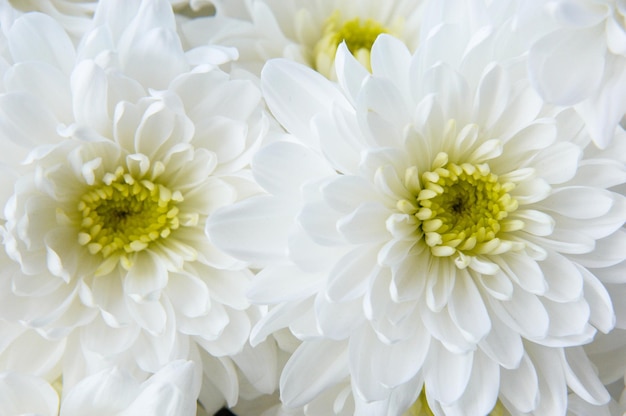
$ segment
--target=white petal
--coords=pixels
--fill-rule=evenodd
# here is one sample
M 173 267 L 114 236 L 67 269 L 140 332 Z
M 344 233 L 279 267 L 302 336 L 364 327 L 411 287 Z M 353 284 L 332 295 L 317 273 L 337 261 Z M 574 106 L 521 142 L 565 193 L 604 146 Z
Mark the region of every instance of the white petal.
M 508 75 L 500 65 L 491 65 L 487 68 L 485 68 L 485 72 L 480 81 L 475 97 L 474 108 L 477 113 L 474 116 L 476 123 L 487 128 L 491 127 L 507 106 L 507 102 L 509 97 L 509 82 Z
M 373 246 L 368 248 L 362 247 L 358 247 L 340 259 L 330 271 L 328 278 L 326 293 L 330 300 L 339 302 L 354 299 L 362 295 L 369 286 L 374 273 L 377 271 L 376 258 L 377 247 Z
M 349 212 L 355 209 L 360 201 L 369 201 L 377 199 L 377 195 L 370 182 L 361 176 L 345 175 L 341 175 L 322 186 L 323 199 L 334 209 L 344 212 Z
M 246 344 L 242 352 L 233 356 L 232 359 L 236 362 L 237 367 L 259 392 L 266 394 L 272 394 L 274 391 L 278 382 L 278 355 L 277 346 L 271 342 L 265 342 L 253 348 Z
M 327 338 L 335 340 L 342 340 L 348 338 L 361 324 L 365 319 L 362 312 L 362 303 L 360 299 L 343 302 L 329 302 L 322 296 L 317 295 L 315 301 L 315 314 L 318 321 L 320 332 Z
M 13 65 L 4 76 L 4 81 L 7 92 L 27 92 L 37 97 L 45 104 L 48 109 L 52 110 L 58 119 L 68 124 L 71 123 L 72 118 L 71 103 L 72 99 L 68 81 L 66 75 L 62 73 L 59 69 L 43 62 L 33 62 L 31 61 Z
M 420 312 L 424 325 L 430 334 L 444 345 L 446 349 L 452 351 L 453 354 L 465 354 L 475 349 L 475 344 L 468 341 L 452 321 L 447 310 L 435 313 L 425 306 L 421 306 Z
M 324 77 L 306 66 L 290 61 L 282 59 L 267 61 L 261 73 L 261 81 L 263 93 L 268 106 L 274 115 L 287 131 L 293 134 L 305 143 L 311 146 L 316 146 L 317 141 L 311 131 L 311 120 L 317 114 L 325 112 L 333 102 L 337 102 L 341 105 L 348 107 L 347 101 L 339 91 Z
M 592 28 L 587 30 L 575 30 L 561 29 L 546 36 L 539 41 L 530 49 L 529 64 L 533 80 L 537 88 L 546 101 L 562 105 L 574 104 L 587 97 L 596 89 L 600 82 L 604 68 L 604 52 L 601 29 Z M 573 67 L 577 67 L 577 71 L 569 71 Z
M 185 315 L 191 317 L 199 316 L 207 312 L 210 304 L 209 299 L 209 291 L 206 284 L 198 278 L 190 274 L 182 273 L 170 273 L 169 275 L 167 287 L 165 292 L 176 310 Z
M 22 93 L 8 93 L 0 96 L 0 115 L 3 121 L 0 125 L 0 134 L 5 138 L 14 142 L 20 146 L 26 146 L 33 148 L 41 144 L 53 144 L 61 139 L 56 132 L 57 121 L 53 113 L 34 97 L 28 94 Z
M 257 324 L 252 328 L 250 336 L 250 342 L 253 347 L 262 342 L 272 333 L 289 326 L 293 321 L 295 317 L 305 315 L 313 306 L 313 299 L 309 298 L 301 301 L 283 303 L 271 308 L 267 314 L 261 318 Z
M 576 0 L 572 1 L 561 1 L 550 3 L 547 8 L 552 16 L 556 19 L 558 23 L 565 26 L 582 27 L 589 27 L 598 24 L 607 17 L 609 10 L 609 6 L 601 3 L 589 2 Z
M 292 226 L 292 220 L 294 213 L 290 201 L 269 196 L 260 196 L 251 198 L 239 203 L 217 211 L 207 220 L 206 231 L 209 238 L 217 247 L 238 258 L 254 262 L 263 262 L 283 259 L 287 254 L 287 242 L 288 234 Z
M 590 312 L 589 306 L 583 298 L 573 302 L 554 302 L 544 297 L 542 302 L 550 318 L 548 337 L 562 338 L 562 345 L 569 345 L 567 338 L 586 334 Z
M 501 270 L 500 270 L 492 275 L 474 274 L 475 278 L 487 292 L 492 297 L 499 300 L 508 300 L 511 298 L 513 291 L 513 286 L 508 276 Z
M 455 266 L 450 264 L 450 262 L 446 259 L 431 258 L 427 266 L 424 271 L 427 278 L 425 292 L 426 304 L 432 311 L 437 312 L 441 311 L 448 302 L 450 294 L 454 288 L 457 270 Z
M 366 401 L 379 400 L 384 398 L 385 392 L 383 386 L 393 388 L 412 379 L 420 369 L 429 349 L 429 340 L 422 337 L 415 337 L 389 345 L 382 343 L 370 328 L 364 326 L 350 337 L 350 368 L 356 387 Z M 384 397 L 377 397 L 382 393 Z
M 542 303 L 538 300 L 536 296 L 529 293 L 516 287 L 511 299 L 507 301 L 491 301 L 492 307 L 498 318 L 525 337 L 536 338 L 544 337 L 548 333 L 549 323 L 549 316 Z
M 439 62 L 434 65 L 425 72 L 419 82 L 424 90 L 424 95 L 432 93 L 436 95 L 438 100 L 446 111 L 448 117 L 458 119 L 463 122 L 471 106 L 471 102 L 468 101 L 471 95 L 468 91 L 467 81 L 456 71 L 449 65 Z M 417 82 L 416 78 L 413 82 Z
M 472 371 L 465 391 L 458 401 L 449 407 L 442 403 L 442 408 L 452 414 L 483 415 L 487 415 L 494 407 L 498 397 L 500 382 L 500 375 L 498 365 L 488 357 L 481 353 L 475 353 Z
M 360 64 L 349 50 L 343 41 L 337 48 L 336 58 L 334 62 L 338 81 L 340 85 L 350 99 L 353 105 L 355 104 L 358 93 L 367 77 L 371 74 Z
M 347 110 L 337 103 L 332 103 L 329 107 L 329 112 L 324 114 L 319 114 L 312 119 L 312 128 L 319 139 L 321 150 L 325 157 L 333 168 L 337 171 L 343 173 L 357 173 L 360 160 L 360 155 L 366 146 L 363 139 L 363 134 L 353 110 Z
M 606 19 L 606 33 L 607 45 L 609 49 L 612 52 L 617 55 L 622 55 L 626 54 L 626 33 L 623 27 L 616 19 L 622 18 L 619 16 L 613 16 Z
M 111 117 L 109 113 L 108 102 L 108 82 L 104 70 L 97 65 L 94 61 L 86 60 L 78 64 L 72 73 L 71 80 L 71 84 L 73 99 L 73 112 L 77 122 L 82 123 L 91 127 L 104 136 L 109 136 L 111 129 Z
M 250 282 L 253 277 L 252 273 L 249 269 L 225 270 L 209 267 L 203 267 L 196 265 L 195 267 L 209 289 L 211 299 L 230 307 L 239 310 L 245 309 L 250 305 L 245 295 L 250 286 Z
M 507 401 L 511 403 L 516 410 L 526 413 L 534 410 L 539 399 L 539 387 L 538 376 L 532 361 L 525 353 L 518 368 L 510 369 L 501 369 L 501 395 L 505 397 Z
M 387 240 L 390 236 L 385 225 L 386 220 L 390 213 L 388 209 L 379 203 L 373 202 L 365 202 L 355 209 L 351 214 L 340 219 L 337 223 L 337 229 L 349 242 L 354 243 L 381 242 Z
M 565 302 L 577 300 L 583 293 L 583 279 L 577 267 L 573 262 L 557 253 L 549 252 L 547 259 L 538 263 L 542 270 L 548 286 L 548 290 L 544 293 L 548 299 L 559 302 Z
M 539 379 L 539 389 L 540 393 L 538 405 L 535 409 L 536 414 L 565 414 L 567 406 L 567 386 L 561 365 L 558 349 L 546 348 L 527 344 L 526 348 L 530 351 L 529 355 L 531 356 Z
M 552 233 L 555 225 L 554 219 L 549 215 L 543 212 L 535 210 L 516 210 L 510 218 L 519 219 L 524 222 L 523 231 L 540 236 L 546 236 Z
M 597 376 L 593 365 L 587 356 L 582 347 L 565 348 L 563 357 L 565 374 L 568 386 L 579 396 L 588 402 L 597 405 L 606 404 L 610 399 L 610 395 Z
M 129 312 L 133 319 L 143 328 L 151 334 L 155 335 L 162 334 L 166 326 L 167 316 L 162 304 L 158 301 L 153 301 L 141 303 L 136 302 L 127 298 L 126 303 Z
M 390 287 L 390 294 L 395 302 L 409 301 L 418 299 L 424 290 L 426 280 L 426 276 L 419 270 L 422 265 L 427 263 L 429 255 L 417 254 L 411 254 L 405 258 L 403 262 L 396 268 L 392 269 L 392 279 Z
M 514 252 L 509 252 L 498 258 L 493 259 L 509 277 L 513 281 L 520 285 L 522 289 L 534 294 L 543 294 L 547 289 L 547 284 L 543 273 L 537 261 L 531 258 L 524 253 L 519 254 Z
M 81 328 L 80 334 L 81 338 L 81 343 L 86 348 L 97 353 L 104 355 L 111 355 L 125 351 L 131 347 L 139 335 L 140 327 L 136 325 L 130 325 L 119 328 L 114 328 L 110 326 L 102 319 L 97 318 L 85 326 Z
M 205 148 L 215 152 L 221 163 L 225 163 L 234 159 L 245 151 L 248 127 L 244 122 L 219 116 L 214 116 L 205 121 L 202 126 L 202 135 L 205 137 L 199 138 L 197 133 L 194 139 Z
M 616 320 L 611 299 L 605 286 L 594 276 L 586 269 L 579 266 L 579 270 L 583 278 L 583 286 L 584 296 L 590 307 L 590 314 L 589 321 L 602 332 L 607 333 L 613 329 Z M 623 271 L 621 276 L 624 276 Z
M 323 283 L 318 275 L 306 273 L 293 266 L 268 266 L 262 270 L 253 278 L 251 287 L 247 294 L 248 298 L 253 302 L 258 303 L 267 303 L 272 304 L 304 298 L 314 293 Z
M 129 46 L 122 47 L 121 58 L 123 67 L 128 75 L 140 81 L 146 88 L 165 89 L 175 76 L 187 70 L 187 65 L 179 38 L 173 31 L 163 28 L 155 28 L 144 33 L 139 37 L 134 39 L 134 43 Z
M 554 190 L 550 196 L 539 203 L 541 207 L 568 217 L 580 219 L 589 219 L 599 217 L 607 213 L 613 204 L 613 199 L 611 195 L 608 191 L 602 189 L 572 186 Z
M 134 258 L 134 263 L 126 275 L 124 282 L 124 291 L 137 301 L 150 300 L 154 300 L 159 298 L 161 290 L 166 287 L 168 280 L 168 272 L 158 257 L 150 251 L 144 251 L 137 254 Z
M 333 175 L 335 173 L 318 154 L 299 144 L 288 142 L 275 142 L 264 147 L 257 152 L 252 162 L 252 168 L 256 181 L 268 191 L 276 195 L 294 195 L 300 192 L 301 186 L 307 182 Z
M 296 407 L 301 406 L 309 402 L 327 388 L 335 384 L 348 375 L 348 362 L 346 344 L 328 340 L 311 340 L 303 343 L 290 358 L 284 368 L 280 380 L 281 399 L 288 407 Z
M 535 151 L 546 148 L 553 143 L 557 136 L 558 131 L 554 121 L 550 119 L 541 119 L 532 121 L 524 126 L 505 142 L 504 147 L 503 155 L 501 159 L 504 163 L 510 163 L 509 159 L 514 161 L 519 159 L 523 160 Z M 502 167 L 506 169 L 507 165 Z
M 55 390 L 44 380 L 34 376 L 7 371 L 0 373 L 0 402 L 3 403 L 3 415 L 20 415 L 24 414 L 48 416 L 56 415 L 59 404 L 59 398 Z
M 405 43 L 390 35 L 382 34 L 376 38 L 371 50 L 371 62 L 372 72 L 375 76 L 391 80 L 398 86 L 400 91 L 405 93 L 409 93 L 409 83 L 408 74 L 405 68 L 409 68 L 411 55 Z M 337 57 L 335 63 L 337 66 Z
M 532 162 L 532 166 L 536 168 L 539 175 L 548 182 L 552 184 L 558 184 L 563 183 L 573 178 L 579 167 L 582 153 L 579 147 L 571 143 L 565 142 L 559 142 L 542 152 L 539 152 Z
M 362 125 L 367 126 L 375 144 L 379 146 L 401 147 L 404 136 L 404 130 L 410 123 L 410 117 L 402 95 L 390 79 L 373 77 L 366 79 L 359 93 L 356 110 Z
M 626 182 L 626 166 L 618 161 L 609 159 L 589 159 L 581 162 L 577 170 L 577 174 L 573 180 L 577 185 L 601 188 L 609 188 Z
M 223 356 L 232 355 L 240 353 L 249 336 L 251 328 L 251 324 L 247 314 L 239 311 L 227 310 L 228 314 L 228 325 L 224 327 L 222 332 L 218 336 L 211 339 L 204 338 L 202 333 L 199 334 L 198 343 L 208 352 L 214 356 Z
M 612 66 L 595 95 L 577 105 L 577 110 L 584 121 L 591 135 L 592 139 L 599 148 L 606 148 L 613 139 L 620 132 L 616 129 L 623 115 L 625 108 L 624 102 L 620 99 L 626 91 L 626 74 L 619 69 L 622 65 L 623 57 L 617 58 L 620 63 Z
M 484 337 L 488 334 L 491 328 L 491 322 L 482 298 L 470 274 L 460 270 L 458 275 L 448 303 L 448 309 L 451 319 L 458 327 L 461 332 L 467 337 L 470 342 L 478 343 Z
M 513 369 L 518 367 L 524 353 L 524 349 L 520 335 L 496 317 L 492 315 L 491 320 L 491 330 L 484 339 L 479 342 L 480 349 L 505 369 Z
M 117 368 L 104 370 L 84 379 L 73 387 L 65 396 L 60 410 L 62 415 L 75 416 L 83 415 L 87 412 L 99 416 L 103 416 L 106 414 L 114 414 L 128 406 L 140 393 L 140 388 L 139 383 L 128 374 L 123 372 Z M 111 400 L 114 396 L 116 400 Z
M 198 396 L 200 389 L 200 371 L 192 361 L 177 360 L 170 363 L 144 382 L 141 387 L 142 391 L 130 406 L 120 413 L 120 416 L 130 416 L 145 412 L 150 414 L 163 416 L 170 415 L 192 416 L 196 414 Z
M 626 232 L 623 227 L 607 237 L 599 240 L 596 242 L 594 251 L 589 250 L 585 253 L 578 254 L 573 257 L 578 263 L 586 267 L 595 268 L 601 268 L 613 266 L 623 261 L 624 261 L 626 250 Z
M 466 389 L 469 381 L 474 360 L 474 352 L 469 352 L 462 354 L 450 353 L 446 348 L 439 344 L 431 344 L 430 352 L 425 363 L 423 372 L 427 395 L 444 404 L 450 404 L 459 399 Z
M 15 21 L 8 34 L 9 48 L 15 62 L 30 61 L 43 61 L 59 68 L 66 73 L 69 73 L 75 62 L 75 51 L 71 41 L 60 25 L 49 16 L 38 13 L 26 14 Z
M 337 224 L 340 214 L 329 207 L 327 203 L 314 201 L 306 204 L 302 209 L 297 217 L 297 221 L 312 241 L 319 245 L 326 246 L 337 246 L 344 243 L 344 239 L 337 229 Z

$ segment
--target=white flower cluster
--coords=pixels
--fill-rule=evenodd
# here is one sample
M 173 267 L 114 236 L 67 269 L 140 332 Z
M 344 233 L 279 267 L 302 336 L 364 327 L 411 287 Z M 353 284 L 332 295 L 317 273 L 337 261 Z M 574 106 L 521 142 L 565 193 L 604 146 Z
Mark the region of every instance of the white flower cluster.
M 626 414 L 626 124 L 626 2 L 609 0 L 3 0 L 0 9 L 0 416 L 149 415 L 178 416 L 430 416 L 457 415 L 618 416 Z

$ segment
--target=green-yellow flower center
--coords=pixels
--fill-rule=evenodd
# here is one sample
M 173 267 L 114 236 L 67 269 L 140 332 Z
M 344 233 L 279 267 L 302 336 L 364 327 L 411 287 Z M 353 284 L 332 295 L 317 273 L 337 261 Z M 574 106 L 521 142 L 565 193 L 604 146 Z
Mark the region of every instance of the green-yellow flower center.
M 314 48 L 314 68 L 319 72 L 328 77 L 333 77 L 331 73 L 336 52 L 339 45 L 345 41 L 347 47 L 350 51 L 365 67 L 370 68 L 370 52 L 374 42 L 379 35 L 383 33 L 389 33 L 388 29 L 378 22 L 372 19 L 362 19 L 358 17 L 345 21 L 342 20 L 339 11 L 335 11 L 326 21 L 324 25 L 322 38 L 318 41 Z
M 86 246 L 90 253 L 101 256 L 105 259 L 113 257 L 120 260 L 123 266 L 129 266 L 128 254 L 143 250 L 157 240 L 166 238 L 180 226 L 177 203 L 184 200 L 180 192 L 171 190 L 164 186 L 146 179 L 137 180 L 130 174 L 125 172 L 121 166 L 115 172 L 105 174 L 101 184 L 91 188 L 81 197 L 77 207 L 82 217 L 78 239 L 79 244 Z
M 505 221 L 506 217 L 518 208 L 518 202 L 508 193 L 516 186 L 512 183 L 499 181 L 498 176 L 491 172 L 488 164 L 456 163 L 449 162 L 447 153 L 440 153 L 436 158 L 431 170 L 421 174 L 421 187 L 415 201 L 400 201 L 398 205 L 402 211 L 413 213 L 422 223 L 421 228 L 424 233 L 425 241 L 434 256 L 443 257 L 452 255 L 458 252 L 468 255 L 495 254 L 509 247 L 502 244 L 498 236 L 500 232 L 511 231 L 511 227 L 517 226 L 517 222 Z M 411 175 L 417 175 L 417 171 L 413 169 Z
M 417 400 L 413 404 L 402 416 L 434 416 L 434 414 L 430 408 L 427 401 L 426 396 L 424 389 L 423 388 Z M 510 414 L 506 409 L 501 403 L 500 401 L 497 401 L 495 406 L 487 416 L 504 416 Z

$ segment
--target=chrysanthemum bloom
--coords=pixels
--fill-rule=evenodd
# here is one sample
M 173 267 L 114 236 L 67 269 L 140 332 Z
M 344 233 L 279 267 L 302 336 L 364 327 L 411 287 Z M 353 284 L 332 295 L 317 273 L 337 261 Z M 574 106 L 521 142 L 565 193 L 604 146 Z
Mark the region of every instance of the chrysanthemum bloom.
M 626 102 L 623 98 L 626 93 L 626 8 L 623 2 L 612 0 L 556 0 L 542 5 L 554 20 L 555 29 L 537 42 L 530 50 L 529 67 L 532 79 L 539 92 L 548 101 L 563 105 L 576 105 L 577 110 L 585 121 L 593 140 L 600 146 L 605 147 L 612 137 L 614 129 L 626 113 Z
M 200 387 L 200 371 L 193 362 L 180 360 L 172 362 L 144 381 L 138 380 L 122 369 L 115 367 L 106 369 L 85 379 L 64 395 L 62 401 L 54 387 L 41 378 L 27 374 L 9 371 L 0 372 L 0 415 L 5 416 L 28 414 L 43 416 L 64 416 L 105 414 L 112 416 L 126 416 L 142 414 L 155 414 L 189 416 L 196 416 L 196 400 Z
M 36 11 L 49 15 L 65 29 L 75 40 L 79 40 L 91 28 L 93 15 L 98 5 L 98 0 L 9 0 L 0 4 L 0 20 L 9 18 L 13 15 Z M 178 17 L 189 18 L 200 16 L 206 16 L 214 14 L 215 10 L 210 0 L 168 0 Z M 134 0 L 125 2 L 136 8 L 139 2 Z
M 304 341 L 287 364 L 281 378 L 281 396 L 287 405 L 300 407 L 350 374 L 357 395 L 368 401 L 383 400 L 396 390 L 412 384 L 398 400 L 410 406 L 423 387 L 430 407 L 441 414 L 487 414 L 499 400 L 514 412 L 565 414 L 567 386 L 593 403 L 605 403 L 609 398 L 583 353 L 567 347 L 589 343 L 597 330 L 610 331 L 615 319 L 610 299 L 594 270 L 607 269 L 624 260 L 626 201 L 609 188 L 624 182 L 622 162 L 614 156 L 625 152 L 624 132 L 605 152 L 594 147 L 574 111 L 547 108 L 527 82 L 524 59 L 496 62 L 492 53 L 497 38 L 485 29 L 471 36 L 460 25 L 444 26 L 432 32 L 413 56 L 400 40 L 382 34 L 371 48 L 371 75 L 342 44 L 335 59 L 339 86 L 305 66 L 286 60 L 269 61 L 262 73 L 263 94 L 275 117 L 293 137 L 292 141 L 273 143 L 260 150 L 253 161 L 254 178 L 269 192 L 223 209 L 208 219 L 207 231 L 212 241 L 226 252 L 264 268 L 255 279 L 249 295 L 253 301 L 275 305 L 252 333 L 253 342 L 286 325 Z
M 362 1 L 354 0 L 297 0 L 288 2 L 277 0 L 260 0 L 252 2 L 230 1 L 217 3 L 217 14 L 215 18 L 193 20 L 182 26 L 182 32 L 192 45 L 200 45 L 210 41 L 214 43 L 235 46 L 240 50 L 240 58 L 237 63 L 257 73 L 268 58 L 285 57 L 306 64 L 326 76 L 335 77 L 334 62 L 335 53 L 340 43 L 345 41 L 349 49 L 364 66 L 369 67 L 370 49 L 378 34 L 387 33 L 402 39 L 411 50 L 416 49 L 419 38 L 423 0 L 396 0 L 383 2 L 371 0 Z
M 254 191 L 245 179 L 251 154 L 263 139 L 268 128 L 259 89 L 252 82 L 233 80 L 217 67 L 229 54 L 207 48 L 184 52 L 176 34 L 174 16 L 169 2 L 148 0 L 141 2 L 102 1 L 98 5 L 93 30 L 86 34 L 77 50 L 61 27 L 49 17 L 34 12 L 18 18 L 6 35 L 13 64 L 3 74 L 5 93 L 0 96 L 0 136 L 2 140 L 2 163 L 3 243 L 11 260 L 2 259 L 2 287 L 10 289 L 2 294 L 1 318 L 23 322 L 51 339 L 60 339 L 70 333 L 80 339 L 81 348 L 110 360 L 120 354 L 146 372 L 155 372 L 172 359 L 188 359 L 198 345 L 208 380 L 214 379 L 214 386 L 203 386 L 205 397 L 227 399 L 231 406 L 237 401 L 237 372 L 256 377 L 253 382 L 272 392 L 272 373 L 257 378 L 251 363 L 254 352 L 246 345 L 251 323 L 261 312 L 250 308 L 244 294 L 253 273 L 216 249 L 204 235 L 204 223 L 214 210 Z M 260 359 L 272 363 L 272 350 L 271 346 L 259 348 Z
M 50 16 L 64 28 L 70 34 L 77 39 L 85 33 L 89 28 L 91 24 L 91 19 L 97 6 L 97 2 L 93 0 L 9 0 L 0 5 L 0 12 L 7 13 L 22 13 L 36 11 L 44 13 Z

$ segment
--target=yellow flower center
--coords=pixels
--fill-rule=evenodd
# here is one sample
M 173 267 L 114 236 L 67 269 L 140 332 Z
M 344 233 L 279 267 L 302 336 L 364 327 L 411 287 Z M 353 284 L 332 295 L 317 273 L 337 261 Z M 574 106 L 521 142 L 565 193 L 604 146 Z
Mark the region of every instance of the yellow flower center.
M 120 166 L 115 172 L 105 174 L 101 185 L 91 188 L 81 197 L 77 207 L 82 216 L 78 238 L 79 244 L 86 246 L 90 253 L 100 255 L 105 259 L 112 257 L 121 261 L 122 267 L 131 267 L 127 254 L 143 250 L 153 242 L 168 237 L 172 231 L 180 227 L 177 204 L 184 199 L 179 191 L 173 192 L 164 186 L 145 179 L 136 180 Z
M 415 201 L 399 201 L 398 206 L 401 211 L 413 214 L 421 221 L 426 243 L 430 248 L 433 255 L 439 257 L 450 256 L 458 252 L 468 255 L 496 254 L 510 247 L 501 243 L 498 234 L 504 231 L 512 231 L 513 227 L 519 227 L 518 222 L 503 221 L 509 214 L 517 209 L 519 203 L 508 193 L 516 186 L 511 182 L 501 183 L 496 175 L 491 172 L 488 165 L 467 163 L 457 164 L 449 162 L 447 153 L 440 153 L 435 159 L 431 169 L 421 175 L 421 186 Z M 407 173 L 411 184 L 419 182 L 417 169 L 411 169 Z
M 422 390 L 418 398 L 414 403 L 402 416 L 434 416 L 434 414 L 428 405 L 425 392 Z M 487 416 L 504 416 L 510 414 L 506 409 L 501 403 L 500 401 L 497 401 L 495 406 Z
M 333 63 L 338 46 L 345 41 L 348 48 L 361 64 L 370 70 L 370 53 L 373 43 L 380 34 L 385 33 L 390 33 L 388 29 L 378 22 L 372 19 L 362 19 L 358 17 L 343 22 L 339 11 L 335 11 L 326 21 L 323 28 L 323 36 L 317 43 L 314 48 L 314 67 L 317 71 L 330 78 L 332 77 Z

